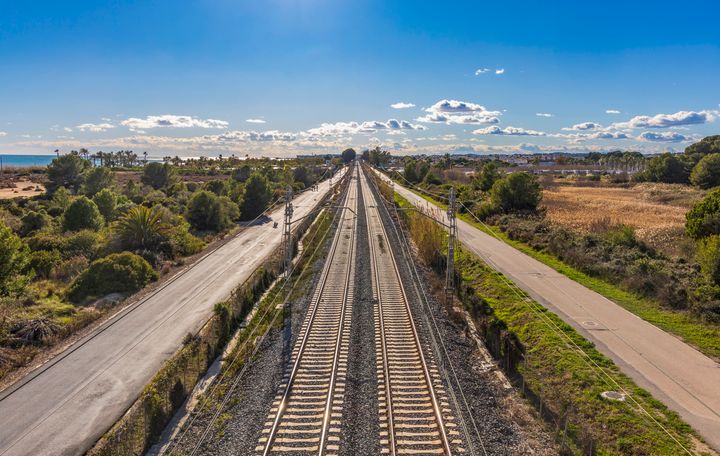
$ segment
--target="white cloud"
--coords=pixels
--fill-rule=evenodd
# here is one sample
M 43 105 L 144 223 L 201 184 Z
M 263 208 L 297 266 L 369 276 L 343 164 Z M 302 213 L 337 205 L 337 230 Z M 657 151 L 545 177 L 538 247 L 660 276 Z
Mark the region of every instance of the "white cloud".
M 483 106 L 475 103 L 455 100 L 450 100 L 444 99 L 425 109 L 429 114 L 415 119 L 419 122 L 435 123 L 458 124 L 494 124 L 499 123 L 499 117 L 502 113 L 498 111 L 489 111 Z
M 7 135 L 7 133 L 3 131 L 0 131 L 0 137 L 8 136 Z
M 562 133 L 552 134 L 547 135 L 554 138 L 562 138 L 570 140 L 572 142 L 579 142 L 589 140 L 595 140 L 599 139 L 608 140 L 629 139 L 629 136 L 625 132 L 609 131 L 598 131 L 600 132 L 586 133 L 580 133 L 566 134 Z
M 547 117 L 545 118 L 553 117 L 553 114 L 549 113 L 536 113 L 536 116 L 541 117 Z
M 658 142 L 677 142 L 686 141 L 691 139 L 681 134 L 676 132 L 643 132 L 636 138 L 641 141 Z
M 74 131 L 71 129 L 73 128 L 65 127 L 62 129 L 66 132 L 70 132 Z
M 115 128 L 115 126 L 111 124 L 107 123 L 96 124 L 90 123 L 85 124 L 78 125 L 74 128 L 76 128 L 82 132 L 87 132 L 85 131 L 94 132 L 103 132 L 107 130 Z M 65 130 L 68 131 L 68 129 Z
M 130 118 L 121 122 L 121 124 L 128 127 L 132 130 L 159 128 L 199 128 L 212 129 L 216 128 L 220 129 L 228 127 L 228 122 L 222 120 L 210 119 L 199 119 L 193 116 L 173 115 L 148 116 L 144 119 L 138 118 Z
M 571 127 L 562 128 L 562 130 L 569 131 L 583 131 L 596 130 L 602 128 L 600 124 L 593 122 L 584 122 L 582 123 L 576 124 Z
M 478 135 L 494 135 L 517 136 L 546 136 L 545 132 L 538 131 L 509 126 L 505 128 L 501 128 L 497 126 L 488 127 L 474 130 L 472 133 Z
M 719 111 L 706 111 L 680 111 L 673 114 L 659 114 L 652 116 L 636 116 L 626 122 L 614 123 L 612 127 L 621 129 L 626 128 L 665 128 L 677 126 L 702 124 L 714 121 Z
M 306 131 L 306 135 L 323 137 L 362 134 L 371 134 L 380 131 L 424 130 L 427 128 L 404 120 L 390 119 L 385 122 L 380 121 L 350 122 L 322 123 L 320 127 L 313 128 Z
M 391 108 L 396 109 L 405 109 L 415 107 L 416 105 L 412 103 L 404 102 L 396 102 L 398 103 L 390 104 Z
M 102 117 L 101 120 L 105 122 L 110 122 L 113 120 L 110 118 L 106 117 Z
M 495 74 L 499 75 L 504 74 L 505 70 L 506 69 L 503 68 L 495 70 Z
M 613 109 L 609 109 L 604 112 L 607 114 L 619 114 L 622 113 L 618 110 Z
M 475 71 L 475 75 L 480 75 L 486 73 L 490 71 L 490 69 L 486 68 L 480 68 Z
M 266 123 L 266 121 L 262 119 L 256 118 L 252 118 L 244 120 L 248 123 L 251 123 L 262 124 Z

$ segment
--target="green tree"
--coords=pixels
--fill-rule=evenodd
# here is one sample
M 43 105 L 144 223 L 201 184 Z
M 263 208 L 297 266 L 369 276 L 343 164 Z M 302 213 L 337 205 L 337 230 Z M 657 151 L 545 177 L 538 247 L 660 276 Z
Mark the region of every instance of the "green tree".
M 689 180 L 689 172 L 687 163 L 675 154 L 667 153 L 652 158 L 648 161 L 646 169 L 643 173 L 642 177 L 651 182 L 678 183 L 687 183 Z
M 415 160 L 407 159 L 404 166 L 403 175 L 404 179 L 413 184 L 419 182 L 418 174 L 417 173 L 416 164 Z
M 103 218 L 98 209 L 97 205 L 91 200 L 84 196 L 75 199 L 67 208 L 63 216 L 63 229 L 66 231 L 78 231 L 84 229 L 98 230 L 103 226 Z
M 93 198 L 93 202 L 97 205 L 98 209 L 105 220 L 110 221 L 114 220 L 116 212 L 116 208 L 118 203 L 118 195 L 112 190 L 108 188 L 104 188 L 97 193 Z
M 144 184 L 152 186 L 155 189 L 160 189 L 168 187 L 174 184 L 177 178 L 174 168 L 168 163 L 151 162 L 144 167 L 141 180 Z
M 701 141 L 690 145 L 684 151 L 685 155 L 695 163 L 697 163 L 704 155 L 720 153 L 720 135 L 714 135 L 703 138 Z
M 704 156 L 695 166 L 692 171 L 690 177 L 690 182 L 694 185 L 700 188 L 705 189 L 711 188 L 720 185 L 720 153 L 713 153 Z
M 215 179 L 208 181 L 205 185 L 205 189 L 219 196 L 225 195 L 227 192 L 227 188 L 226 184 L 223 180 Z
M 248 179 L 245 185 L 245 191 L 243 200 L 240 209 L 240 216 L 242 220 L 252 220 L 261 214 L 267 207 L 272 197 L 267 179 L 262 174 L 255 172 Z
M 78 303 L 89 297 L 100 297 L 112 293 L 132 293 L 139 290 L 152 281 L 157 280 L 158 276 L 149 263 L 138 255 L 128 252 L 113 254 L 92 262 L 73 282 L 68 291 L 68 298 L 72 301 Z
M 28 246 L 2 221 L 0 221 L 0 295 L 5 296 L 19 292 L 24 288 L 29 279 L 23 272 L 28 264 L 30 258 Z
M 495 182 L 501 178 L 500 172 L 498 170 L 498 165 L 494 162 L 488 162 L 483 166 L 481 171 L 477 178 L 475 179 L 474 186 L 478 189 L 482 191 L 489 191 L 493 186 Z
M 53 193 L 58 187 L 65 187 L 77 193 L 84 181 L 84 173 L 91 165 L 89 161 L 82 158 L 79 155 L 71 153 L 54 158 L 47 168 L 48 183 L 47 188 L 49 193 Z
M 309 175 L 308 170 L 305 166 L 299 164 L 293 171 L 293 181 L 302 183 L 304 187 L 308 186 L 312 181 Z
M 26 236 L 34 232 L 42 229 L 49 225 L 51 220 L 49 216 L 42 210 L 40 212 L 32 211 L 27 212 L 21 219 L 22 224 L 19 231 L 22 236 Z
M 701 267 L 701 270 L 707 279 L 707 280 L 716 285 L 720 285 L 720 235 L 711 235 L 701 240 L 698 244 L 697 260 Z
M 238 168 L 237 168 L 232 171 L 231 178 L 237 181 L 241 182 L 245 182 L 250 176 L 252 172 L 252 168 L 248 165 L 244 165 Z
M 694 239 L 698 239 L 712 235 L 720 234 L 720 188 L 708 194 L 703 200 L 696 203 L 686 214 L 686 232 L 688 236 Z
M 168 240 L 171 229 L 171 226 L 164 221 L 161 212 L 155 208 L 151 209 L 142 205 L 134 207 L 118 220 L 114 227 L 114 230 L 124 250 L 145 250 L 156 251 L 160 244 Z
M 238 206 L 226 197 L 219 197 L 212 193 L 207 191 L 198 191 L 193 194 L 189 202 L 186 217 L 191 226 L 198 230 L 207 230 L 220 231 L 233 225 L 234 221 L 239 217 L 239 211 Z
M 92 197 L 102 190 L 111 186 L 113 181 L 113 174 L 111 170 L 105 167 L 94 167 L 85 172 L 83 189 L 85 194 L 90 197 Z
M 341 154 L 342 161 L 345 163 L 348 163 L 355 159 L 356 155 L 356 153 L 354 149 L 350 148 L 344 150 Z
M 516 172 L 508 175 L 496 181 L 493 185 L 490 191 L 490 200 L 494 207 L 503 212 L 524 211 L 535 211 L 539 205 L 542 195 L 540 186 L 535 176 L 526 172 Z

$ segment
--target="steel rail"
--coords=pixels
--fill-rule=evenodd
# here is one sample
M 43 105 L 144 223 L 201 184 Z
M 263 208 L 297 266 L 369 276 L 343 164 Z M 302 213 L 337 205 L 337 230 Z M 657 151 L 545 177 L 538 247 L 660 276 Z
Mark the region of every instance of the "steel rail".
M 353 194 L 356 202 L 356 191 L 352 191 L 352 183 L 345 199 L 345 203 L 342 209 L 343 213 L 317 288 L 316 297 L 313 301 L 307 323 L 296 355 L 291 372 L 288 378 L 270 430 L 267 437 L 262 454 L 266 456 L 270 454 L 284 411 L 286 407 L 308 343 L 324 294 L 325 290 L 329 283 L 328 279 L 334 263 L 346 221 L 344 212 L 349 209 L 347 203 Z M 355 229 L 353 229 L 352 238 L 350 242 L 350 250 L 347 254 L 348 259 L 345 265 L 344 284 L 344 289 L 334 351 L 331 377 L 328 386 L 326 402 L 324 409 L 320 439 L 317 455 L 323 455 L 332 406 L 340 350 L 345 321 L 349 289 L 348 285 L 352 277 L 351 273 L 355 257 Z
M 391 248 L 388 242 L 388 248 L 391 253 L 389 256 L 405 309 L 409 318 L 411 331 L 420 360 L 423 373 L 432 404 L 438 429 L 440 433 L 443 449 L 446 455 L 450 456 L 452 452 L 442 413 L 433 384 L 417 329 L 413 319 L 406 292 L 401 279 L 400 273 Z M 370 192 L 365 173 L 361 172 L 361 180 L 364 199 L 366 207 L 366 216 L 369 232 L 371 224 L 367 209 L 374 208 L 377 213 L 377 221 L 381 220 L 374 194 Z M 371 260 L 377 272 L 377 255 L 372 237 L 370 235 Z M 386 334 L 381 331 L 383 351 L 383 360 L 385 366 L 388 356 L 385 340 Z M 381 283 L 376 271 L 376 288 L 378 292 L 378 303 L 381 307 L 382 298 L 381 294 Z M 388 239 L 386 231 L 382 223 L 375 222 L 384 238 Z M 390 389 L 390 381 L 389 370 L 386 370 L 385 375 L 386 389 Z M 379 311 L 379 317 L 382 328 L 384 318 L 383 314 Z M 387 396 L 387 407 L 391 406 L 392 398 Z M 373 205 L 368 204 L 369 200 L 373 200 Z M 392 418 L 388 413 L 388 422 Z M 365 197 L 366 190 L 369 198 Z M 394 435 L 390 438 L 394 442 Z M 392 452 L 396 450 L 391 447 Z

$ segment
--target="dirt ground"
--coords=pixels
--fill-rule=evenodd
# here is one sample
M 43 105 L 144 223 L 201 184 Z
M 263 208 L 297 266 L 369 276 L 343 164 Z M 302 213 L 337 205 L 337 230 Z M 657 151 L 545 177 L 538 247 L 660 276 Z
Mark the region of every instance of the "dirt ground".
M 25 197 L 34 196 L 42 194 L 45 190 L 44 186 L 40 183 L 32 181 L 26 178 L 20 178 L 0 183 L 0 199 L 9 199 L 19 197 Z
M 604 218 L 613 224 L 625 224 L 635 227 L 638 237 L 653 246 L 671 254 L 676 254 L 686 249 L 688 241 L 684 234 L 685 214 L 693 204 L 704 196 L 704 192 L 684 185 L 648 183 L 642 183 L 627 187 L 593 187 L 569 185 L 547 186 L 544 191 L 542 204 L 547 210 L 547 216 L 553 221 L 578 230 L 589 231 Z

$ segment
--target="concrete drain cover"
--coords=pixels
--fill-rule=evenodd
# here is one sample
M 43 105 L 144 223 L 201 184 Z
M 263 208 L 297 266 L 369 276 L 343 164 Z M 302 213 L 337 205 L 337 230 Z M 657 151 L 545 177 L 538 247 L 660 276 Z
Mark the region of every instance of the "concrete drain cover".
M 597 323 L 593 321 L 584 321 L 583 324 L 587 326 L 597 326 Z
M 610 400 L 619 401 L 625 401 L 626 395 L 623 393 L 618 392 L 614 391 L 606 391 L 601 393 L 601 396 L 606 399 Z

